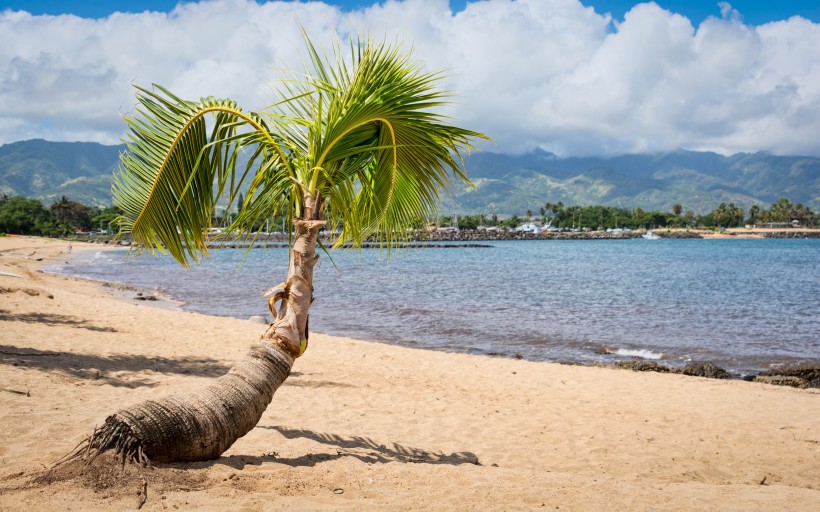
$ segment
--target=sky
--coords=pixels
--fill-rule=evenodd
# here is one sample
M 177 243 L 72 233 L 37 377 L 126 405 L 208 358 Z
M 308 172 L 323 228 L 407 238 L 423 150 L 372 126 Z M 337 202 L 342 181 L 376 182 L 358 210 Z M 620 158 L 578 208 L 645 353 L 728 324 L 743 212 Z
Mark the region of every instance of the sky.
M 565 156 L 602 156 L 686 149 L 726 153 L 766 151 L 775 154 L 820 155 L 820 1 L 664 1 L 644 3 L 614 0 L 443 0 L 287 2 L 256 2 L 251 0 L 151 1 L 0 1 L 0 144 L 35 138 L 116 144 L 126 128 L 121 116 L 132 111 L 135 103 L 133 85 L 159 83 L 188 100 L 211 95 L 234 99 L 247 110 L 261 109 L 274 101 L 278 69 L 301 69 L 299 23 L 321 44 L 329 46 L 334 34 L 343 39 L 362 28 L 380 37 L 404 40 L 427 70 L 447 70 L 440 86 L 455 93 L 454 104 L 444 110 L 461 126 L 487 133 L 495 141 L 481 145 L 483 150 L 515 154 L 539 149 Z

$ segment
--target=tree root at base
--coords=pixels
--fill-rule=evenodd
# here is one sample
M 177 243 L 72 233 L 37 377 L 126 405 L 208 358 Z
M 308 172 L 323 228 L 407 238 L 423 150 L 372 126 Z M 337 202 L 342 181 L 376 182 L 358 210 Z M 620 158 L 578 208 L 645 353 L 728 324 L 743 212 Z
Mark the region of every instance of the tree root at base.
M 115 455 L 119 457 L 122 467 L 126 462 L 139 464 L 145 467 L 152 467 L 150 460 L 143 449 L 141 440 L 134 436 L 129 426 L 118 419 L 115 414 L 107 418 L 104 425 L 100 428 L 96 428 L 92 434 L 77 445 L 74 450 L 55 463 L 54 468 L 76 460 L 84 461 L 86 466 L 102 453 L 112 449 Z

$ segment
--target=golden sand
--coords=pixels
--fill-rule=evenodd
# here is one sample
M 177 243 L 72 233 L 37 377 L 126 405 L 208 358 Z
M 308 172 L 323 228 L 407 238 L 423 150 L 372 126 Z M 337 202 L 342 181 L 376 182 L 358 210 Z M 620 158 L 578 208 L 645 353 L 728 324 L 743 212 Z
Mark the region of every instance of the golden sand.
M 156 308 L 102 284 L 37 271 L 44 264 L 65 256 L 66 242 L 11 236 L 0 242 L 0 510 L 230 510 L 680 510 L 797 511 L 820 510 L 820 392 L 753 383 L 552 364 L 418 350 L 317 334 L 255 429 L 214 462 L 120 469 L 104 458 L 82 472 L 72 467 L 44 477 L 48 468 L 117 409 L 139 401 L 195 388 L 224 372 L 265 329 L 248 321 Z

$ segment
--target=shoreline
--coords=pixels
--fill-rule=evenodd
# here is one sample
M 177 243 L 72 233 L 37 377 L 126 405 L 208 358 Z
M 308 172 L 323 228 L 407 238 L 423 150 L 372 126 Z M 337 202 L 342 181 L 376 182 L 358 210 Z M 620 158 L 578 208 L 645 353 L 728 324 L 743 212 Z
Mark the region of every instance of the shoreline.
M 146 399 L 197 389 L 229 368 L 261 332 L 261 326 L 248 321 L 151 307 L 119 300 L 97 282 L 37 270 L 64 245 L 40 239 L 0 240 L 0 271 L 23 277 L 1 275 L 0 426 L 7 440 L 0 447 L 0 510 L 75 508 L 87 511 L 134 509 L 140 489 L 148 489 L 142 510 L 187 509 L 399 510 L 508 509 L 637 510 L 810 510 L 820 504 L 820 391 L 748 382 L 555 364 L 409 348 L 317 334 L 257 426 L 215 462 L 159 465 L 153 470 L 95 464 L 84 472 L 53 474 L 48 484 L 42 483 L 43 472 L 116 409 Z
M 713 378 L 753 381 L 803 388 L 820 388 L 820 358 L 782 358 L 756 359 L 757 367 L 742 367 L 722 366 L 721 360 L 683 358 L 672 353 L 659 353 L 646 356 L 639 354 L 648 350 L 640 347 L 597 346 L 589 348 L 590 356 L 579 355 L 578 359 L 560 358 L 529 358 L 514 352 L 502 353 L 452 346 L 429 346 L 421 347 L 399 340 L 364 337 L 360 341 L 380 343 L 413 349 L 430 350 L 446 353 L 463 354 L 495 358 L 522 359 L 538 363 L 556 364 L 656 372 Z M 142 303 L 146 306 L 183 312 L 195 311 L 185 309 L 187 302 L 158 289 L 142 288 L 123 282 L 98 279 L 52 270 L 47 270 L 57 275 L 62 275 L 99 284 L 115 296 L 132 304 Z M 197 313 L 215 317 L 248 320 L 248 318 L 236 315 L 197 311 Z M 112 250 L 127 250 L 127 247 L 118 246 L 101 248 L 95 245 L 88 245 L 79 251 Z M 312 333 L 328 336 L 344 336 L 346 334 L 312 330 Z M 265 323 L 268 317 L 254 316 L 254 322 Z M 435 247 L 477 247 L 473 245 L 456 246 L 449 244 L 442 244 Z M 595 358 L 593 353 L 602 356 L 610 356 Z M 703 371 L 704 365 L 708 366 L 709 370 Z
M 511 241 L 610 240 L 631 240 L 640 239 L 650 230 L 661 239 L 705 239 L 712 240 L 735 239 L 820 239 L 820 229 L 804 228 L 730 228 L 722 230 L 711 230 L 691 228 L 659 228 L 654 230 L 640 229 L 636 230 L 611 232 L 603 231 L 577 231 L 548 232 L 539 234 L 514 232 L 466 230 L 458 231 L 428 231 L 407 241 L 403 247 L 408 248 L 488 248 L 493 246 L 476 242 Z M 130 240 L 116 240 L 113 235 L 87 237 L 68 237 L 66 240 L 124 248 L 130 246 Z M 253 248 L 278 247 L 287 247 L 287 235 L 270 235 L 259 239 Z M 208 249 L 233 248 L 245 248 L 251 243 L 248 239 L 237 238 L 233 240 L 214 240 Z M 379 242 L 366 242 L 362 247 L 366 249 L 381 249 Z M 332 243 L 331 238 L 324 236 L 322 241 Z

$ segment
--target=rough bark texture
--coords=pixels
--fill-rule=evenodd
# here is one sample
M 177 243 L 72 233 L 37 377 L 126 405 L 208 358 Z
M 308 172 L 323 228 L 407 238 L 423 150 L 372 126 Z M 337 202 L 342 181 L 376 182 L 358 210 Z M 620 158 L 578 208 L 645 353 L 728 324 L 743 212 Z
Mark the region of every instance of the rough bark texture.
M 312 220 L 300 220 L 295 222 L 296 238 L 291 253 L 288 280 L 270 290 L 269 305 L 275 319 L 263 337 L 275 344 L 283 345 L 295 358 L 299 356 L 306 345 L 308 337 L 308 312 L 313 299 L 313 269 L 318 258 L 315 252 L 319 229 L 324 225 L 324 221 Z M 281 303 L 280 309 L 275 308 L 277 303 Z
M 108 417 L 103 425 L 58 464 L 77 459 L 91 460 L 102 452 L 113 450 L 121 456 L 122 462 L 183 462 L 216 459 L 257 424 L 275 392 L 289 374 L 295 358 L 303 353 L 308 337 L 308 313 L 312 299 L 312 276 L 317 257 L 315 253 L 317 234 L 324 222 L 315 220 L 296 220 L 296 238 L 292 252 L 287 281 L 272 289 L 269 303 L 275 319 L 260 340 L 239 363 L 226 374 L 196 393 L 169 396 L 160 400 L 150 400 L 121 410 Z

